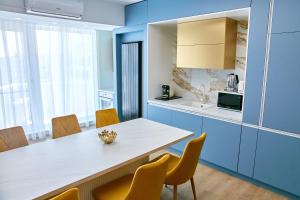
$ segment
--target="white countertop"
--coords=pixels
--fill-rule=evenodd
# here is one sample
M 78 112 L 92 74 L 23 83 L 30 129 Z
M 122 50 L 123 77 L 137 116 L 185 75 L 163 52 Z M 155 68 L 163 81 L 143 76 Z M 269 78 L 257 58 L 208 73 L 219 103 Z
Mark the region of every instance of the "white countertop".
M 105 127 L 106 129 L 116 131 L 118 135 L 116 141 L 109 145 L 103 144 L 98 137 L 96 129 L 87 131 L 72 135 L 35 144 L 0 153 L 0 200 L 7 200 L 44 199 L 70 188 L 91 180 L 101 175 L 117 169 L 128 164 L 166 147 L 192 135 L 192 132 L 180 129 L 144 119 L 137 119 Z
M 182 98 L 178 99 L 166 101 L 156 100 L 148 100 L 149 105 L 155 105 L 167 108 L 174 109 L 179 111 L 186 112 L 194 114 L 218 119 L 226 121 L 228 121 L 241 124 L 242 122 L 242 112 L 240 111 L 235 111 L 218 108 L 217 105 L 213 104 L 202 104 L 198 102 L 193 101 Z

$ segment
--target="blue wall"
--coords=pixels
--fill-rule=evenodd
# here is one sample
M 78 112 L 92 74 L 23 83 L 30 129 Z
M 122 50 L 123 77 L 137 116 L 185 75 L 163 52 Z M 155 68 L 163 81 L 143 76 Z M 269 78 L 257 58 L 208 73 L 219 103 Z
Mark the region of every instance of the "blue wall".
M 114 67 L 115 71 L 115 75 L 116 95 L 115 102 L 114 102 L 118 110 L 119 117 L 121 121 L 123 121 L 122 116 L 122 89 L 121 91 L 122 85 L 122 81 L 121 76 L 122 78 L 121 65 L 122 58 L 121 55 L 121 47 L 122 43 L 135 42 L 142 42 L 143 47 L 142 50 L 143 57 L 142 59 L 143 67 L 142 65 L 143 83 L 142 89 L 143 94 L 142 95 L 143 103 L 142 108 L 143 116 L 147 116 L 147 104 L 145 103 L 147 98 L 147 80 L 146 67 L 147 45 L 146 41 L 147 37 L 147 26 L 144 24 L 140 25 L 132 26 L 116 29 L 114 30 L 114 34 L 113 38 L 114 38 L 115 60 L 115 65 Z
M 129 5 L 125 7 L 125 14 L 126 12 L 125 19 L 125 24 L 126 26 L 130 26 L 146 24 L 148 20 L 148 11 L 147 7 L 148 5 L 147 1 L 145 1 L 138 3 Z

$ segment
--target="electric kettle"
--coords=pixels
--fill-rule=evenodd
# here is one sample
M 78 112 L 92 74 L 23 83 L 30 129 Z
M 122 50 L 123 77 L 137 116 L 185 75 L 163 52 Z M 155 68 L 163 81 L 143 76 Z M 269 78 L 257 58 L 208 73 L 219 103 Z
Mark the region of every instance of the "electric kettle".
M 239 80 L 238 75 L 234 74 L 235 73 L 231 73 L 227 75 L 227 82 L 226 91 L 228 91 L 237 92 L 238 88 L 238 86 Z

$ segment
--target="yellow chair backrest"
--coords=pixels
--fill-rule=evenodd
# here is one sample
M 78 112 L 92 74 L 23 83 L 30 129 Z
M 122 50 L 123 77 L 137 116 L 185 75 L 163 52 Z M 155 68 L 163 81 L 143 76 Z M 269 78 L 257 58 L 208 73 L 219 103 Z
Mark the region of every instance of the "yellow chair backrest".
M 64 192 L 57 196 L 50 199 L 51 200 L 77 200 L 81 199 L 79 197 L 79 190 L 77 188 L 73 188 L 71 189 L 70 189 Z
M 204 133 L 199 137 L 190 141 L 186 146 L 183 154 L 180 159 L 180 160 L 177 165 L 172 170 L 168 172 L 166 180 L 166 183 L 170 182 L 180 184 L 184 183 L 192 178 L 195 172 L 198 162 L 201 151 L 206 137 L 206 133 Z
M 2 152 L 13 149 L 29 145 L 25 135 L 23 128 L 19 126 L 16 127 L 8 128 L 0 130 L 0 152 Z
M 119 120 L 118 115 L 115 108 L 111 108 L 111 109 L 100 110 L 96 111 L 96 128 L 100 128 L 106 126 L 119 123 Z
M 54 139 L 65 136 L 81 132 L 81 129 L 77 118 L 75 114 L 70 115 L 53 118 L 52 121 L 52 127 L 53 139 Z
M 170 156 L 171 155 L 165 155 L 160 159 L 155 162 L 148 164 L 142 166 L 138 168 L 134 176 L 132 184 L 131 184 L 129 192 L 126 197 L 125 200 L 135 200 L 139 199 L 144 200 L 159 200 L 165 179 L 166 174 L 167 172 L 168 160 Z

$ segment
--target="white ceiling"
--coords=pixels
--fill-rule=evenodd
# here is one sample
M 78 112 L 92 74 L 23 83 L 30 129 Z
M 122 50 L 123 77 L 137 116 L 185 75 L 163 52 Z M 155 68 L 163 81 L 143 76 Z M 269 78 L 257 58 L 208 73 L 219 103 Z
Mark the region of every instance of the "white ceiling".
M 136 3 L 141 1 L 143 0 L 105 0 L 105 1 L 118 3 L 124 5 L 126 5 Z

